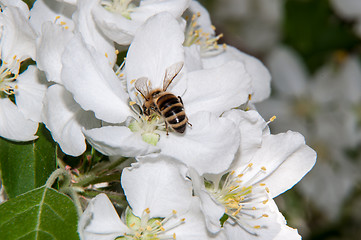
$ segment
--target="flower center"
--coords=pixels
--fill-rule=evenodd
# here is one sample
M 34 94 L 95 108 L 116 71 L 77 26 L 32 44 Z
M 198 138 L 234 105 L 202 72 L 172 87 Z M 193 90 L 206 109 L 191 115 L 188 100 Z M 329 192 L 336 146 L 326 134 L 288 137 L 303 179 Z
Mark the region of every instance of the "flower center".
M 130 15 L 134 10 L 135 8 L 139 6 L 139 4 L 134 3 L 133 4 L 134 0 L 103 0 L 102 2 L 101 0 L 101 5 L 106 9 L 111 12 L 119 13 L 120 14 L 124 17 L 130 20 L 131 19 Z
M 164 117 L 159 116 L 158 114 L 154 113 L 148 116 L 140 113 L 136 108 L 140 109 L 139 105 L 135 102 L 130 102 L 129 104 L 138 117 L 138 118 L 132 120 L 128 126 L 131 131 L 134 132 L 141 132 L 142 140 L 152 145 L 156 146 L 159 140 L 160 136 L 156 131 L 159 130 L 163 131 L 166 129 L 165 126 L 165 122 L 163 118 Z
M 200 51 L 202 56 L 204 57 L 217 55 L 223 52 L 226 46 L 225 44 L 220 48 L 218 44 L 218 40 L 224 35 L 222 34 L 215 36 L 212 34 L 203 31 L 202 27 L 196 22 L 200 16 L 199 11 L 197 14 L 193 14 L 191 18 L 188 16 L 186 17 L 187 23 L 185 34 L 185 40 L 183 45 L 187 47 L 196 44 L 200 46 Z M 215 30 L 215 28 L 212 24 L 212 29 Z
M 169 233 L 170 230 L 184 223 L 185 219 L 181 219 L 178 221 L 176 221 L 172 224 L 167 224 L 166 228 L 165 225 L 168 221 L 176 216 L 177 213 L 174 209 L 170 215 L 164 218 L 150 218 L 150 211 L 148 208 L 143 211 L 141 218 L 135 216 L 129 208 L 126 209 L 126 224 L 129 228 L 129 232 L 115 239 L 121 240 L 119 239 L 126 240 L 149 240 L 172 239 L 176 239 L 176 233 Z
M 18 73 L 13 73 L 14 71 L 17 67 L 20 61 L 16 59 L 16 56 L 14 56 L 13 61 L 9 64 L 1 60 L 0 73 L 0 85 L 1 97 L 8 96 L 13 95 L 18 87 L 16 83 L 15 82 L 18 76 Z
M 220 187 L 216 187 L 210 188 L 209 185 L 207 189 L 215 198 L 215 199 L 225 207 L 225 214 L 239 224 L 239 226 L 249 233 L 256 236 L 258 235 L 257 230 L 267 226 L 262 226 L 255 223 L 251 224 L 261 218 L 268 217 L 268 215 L 264 213 L 263 209 L 265 208 L 269 198 L 268 196 L 269 190 L 264 183 L 251 183 L 267 170 L 263 166 L 251 179 L 244 181 L 246 173 L 252 168 L 253 164 L 251 162 L 240 174 L 236 175 L 234 171 L 228 173 Z

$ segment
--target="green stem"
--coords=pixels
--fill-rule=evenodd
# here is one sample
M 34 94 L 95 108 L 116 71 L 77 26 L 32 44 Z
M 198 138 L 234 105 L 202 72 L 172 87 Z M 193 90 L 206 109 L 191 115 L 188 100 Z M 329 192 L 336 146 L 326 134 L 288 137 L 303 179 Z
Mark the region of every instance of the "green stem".
M 104 164 L 100 164 L 92 169 L 89 173 L 83 176 L 79 179 L 77 183 L 74 184 L 74 186 L 78 186 L 85 187 L 93 183 L 98 179 L 101 179 L 104 175 L 107 171 L 108 172 L 118 166 L 128 158 L 120 158 L 115 161 Z
M 65 169 L 59 168 L 53 172 L 48 179 L 46 183 L 46 187 L 51 188 L 51 187 L 60 176 L 64 176 L 64 185 L 66 186 L 70 185 L 71 180 L 71 176 L 70 175 Z
M 83 213 L 81 204 L 79 198 L 78 194 L 77 193 L 73 187 L 65 187 L 60 189 L 60 191 L 64 193 L 69 195 L 73 201 L 75 206 L 76 206 L 77 214 L 79 218 L 82 214 Z

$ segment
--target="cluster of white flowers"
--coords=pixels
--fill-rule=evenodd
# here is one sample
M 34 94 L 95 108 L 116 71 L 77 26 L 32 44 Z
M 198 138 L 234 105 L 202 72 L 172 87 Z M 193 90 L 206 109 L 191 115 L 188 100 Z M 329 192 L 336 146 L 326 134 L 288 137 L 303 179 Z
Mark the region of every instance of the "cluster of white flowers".
M 44 123 L 64 153 L 74 156 L 83 155 L 88 143 L 104 155 L 130 157 L 138 161 L 122 171 L 121 182 L 129 206 L 120 218 L 106 195 L 100 194 L 92 199 L 79 221 L 78 228 L 81 239 L 260 239 L 301 239 L 296 230 L 289 227 L 272 199 L 292 187 L 315 165 L 316 153 L 306 145 L 303 135 L 291 131 L 274 135 L 270 133 L 267 122 L 256 111 L 252 104 L 267 99 L 270 93 L 270 74 L 260 61 L 241 52 L 232 46 L 220 45 L 207 11 L 196 1 L 184 0 L 37 0 L 31 10 L 21 0 L 1 1 L 1 72 L 0 79 L 1 99 L 0 136 L 15 141 L 35 140 L 38 122 Z M 169 92 L 176 103 L 168 102 L 168 109 L 161 109 L 155 99 L 148 108 L 150 88 Z M 186 115 L 185 132 L 178 132 L 172 120 L 181 118 L 180 112 L 171 108 L 184 109 Z M 30 57 L 37 63 L 22 71 L 19 64 Z M 127 51 L 123 64 L 117 65 L 117 54 Z

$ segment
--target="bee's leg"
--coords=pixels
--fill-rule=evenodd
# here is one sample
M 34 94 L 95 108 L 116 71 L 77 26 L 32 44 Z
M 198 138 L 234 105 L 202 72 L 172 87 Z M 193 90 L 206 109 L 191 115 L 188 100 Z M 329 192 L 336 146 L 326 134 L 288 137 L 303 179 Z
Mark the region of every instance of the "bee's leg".
M 169 133 L 168 126 L 169 128 L 167 121 L 165 121 L 166 130 L 166 134 L 168 137 Z
M 178 97 L 179 99 L 182 105 L 183 105 L 183 102 L 181 97 L 179 95 Z

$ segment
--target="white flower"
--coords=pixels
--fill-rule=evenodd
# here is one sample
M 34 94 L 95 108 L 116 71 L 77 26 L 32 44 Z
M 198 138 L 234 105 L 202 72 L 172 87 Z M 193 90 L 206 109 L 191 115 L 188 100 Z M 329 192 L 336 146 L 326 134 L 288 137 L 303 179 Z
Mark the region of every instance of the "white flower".
M 15 141 L 29 141 L 38 138 L 33 135 L 37 132 L 38 123 L 41 119 L 42 100 L 47 86 L 45 84 L 40 74 L 34 66 L 29 66 L 28 69 L 19 75 L 20 63 L 30 57 L 35 59 L 35 40 L 36 36 L 28 21 L 28 13 L 22 4 L 13 1 L 13 4 L 21 6 L 19 8 L 12 5 L 7 6 L 1 5 L 2 11 L 0 15 L 1 37 L 0 45 L 1 49 L 0 84 L 0 103 L 1 107 L 0 116 L 0 136 Z
M 76 156 L 81 155 L 86 149 L 85 138 L 82 132 L 82 128 L 87 129 L 100 126 L 100 120 L 96 119 L 93 112 L 88 111 L 84 111 L 74 100 L 72 95 L 61 86 L 53 86 L 48 89 L 46 97 L 44 101 L 45 105 L 43 112 L 44 122 L 49 130 L 50 130 L 55 141 L 57 141 L 64 152 L 69 155 Z M 115 63 L 115 49 L 110 45 L 108 40 L 100 38 L 96 30 L 91 29 L 96 27 L 89 22 L 79 20 L 86 18 L 87 7 L 82 10 L 77 11 L 74 18 L 82 22 L 77 25 L 74 31 L 60 23 L 58 24 L 47 22 L 42 23 L 41 37 L 37 39 L 37 66 L 45 72 L 48 81 L 62 84 L 61 72 L 63 67 L 62 56 L 70 41 L 74 38 L 79 38 L 83 39 L 78 31 L 82 31 L 90 40 L 86 43 L 97 47 L 95 51 L 99 51 L 103 58 L 107 58 L 107 64 Z M 108 55 L 105 51 L 110 51 L 113 53 Z M 80 3 L 87 6 L 85 1 Z M 96 37 L 89 37 L 89 35 L 94 36 Z
M 209 239 L 203 218 L 199 208 L 199 199 L 192 196 L 192 186 L 189 180 L 185 178 L 186 169 L 184 165 L 179 164 L 169 159 L 159 159 L 154 161 L 142 162 L 133 166 L 134 167 L 124 169 L 122 175 L 122 185 L 130 207 L 126 211 L 122 222 L 119 218 L 110 202 L 105 195 L 99 195 L 91 201 L 87 209 L 83 214 L 79 223 L 79 232 L 83 239 L 87 240 L 92 239 L 113 239 L 117 237 L 124 239 L 191 239 L 198 240 Z
M 152 118 L 144 115 L 135 107 L 135 103 L 142 107 L 143 101 L 134 87 L 134 80 L 143 77 L 149 78 L 153 87 L 161 87 L 166 69 L 176 63 L 184 62 L 183 47 L 183 32 L 177 21 L 169 13 L 161 13 L 151 18 L 138 32 L 128 52 L 126 64 L 124 71 L 131 100 L 128 104 L 129 97 L 122 84 L 104 56 L 88 48 L 79 38 L 75 38 L 69 43 L 63 56 L 62 81 L 65 87 L 73 94 L 75 99 L 84 110 L 92 110 L 98 118 L 112 125 L 84 131 L 88 141 L 98 150 L 107 155 L 114 155 L 137 156 L 160 151 L 162 154 L 172 156 L 196 168 L 200 173 L 207 172 L 220 172 L 228 167 L 238 147 L 238 134 L 232 121 L 218 117 L 225 111 L 238 106 L 247 101 L 249 90 L 249 80 L 241 63 L 231 62 L 214 69 L 195 71 L 187 73 L 184 68 L 171 85 L 168 90 L 176 96 L 181 96 L 184 104 L 186 113 L 192 126 L 187 128 L 184 134 L 179 134 L 172 132 L 166 133 L 164 120 L 159 117 Z M 245 81 L 242 85 L 237 80 L 241 78 Z M 217 161 L 222 156 L 224 161 Z M 223 79 L 228 79 L 226 84 Z M 205 163 L 202 159 L 209 161 Z
M 124 45 L 129 45 L 139 27 L 149 18 L 161 12 L 167 12 L 171 14 L 176 18 L 180 17 L 185 9 L 188 7 L 190 0 L 149 0 L 134 1 L 132 0 L 101 0 L 99 4 L 95 5 L 92 11 L 92 14 L 98 26 L 105 35 L 119 44 Z
M 231 46 L 224 44 L 220 46 L 217 42 L 221 35 L 216 36 L 214 28 L 212 24 L 207 10 L 196 1 L 192 1 L 189 9 L 191 16 L 188 20 L 188 24 L 185 35 L 185 42 L 184 42 L 186 53 L 186 63 L 194 68 L 197 66 L 200 68 L 209 69 L 217 67 L 231 61 L 237 61 L 243 64 L 251 79 L 252 91 L 252 95 L 251 102 L 258 102 L 263 100 L 269 96 L 270 92 L 270 83 L 271 77 L 268 71 L 262 63 L 258 59 L 246 54 Z M 194 62 L 199 62 L 198 64 L 194 64 Z M 238 80 L 242 82 L 243 78 Z M 198 44 L 199 48 L 195 48 Z
M 226 235 L 233 239 L 237 236 L 246 239 L 253 239 L 258 238 L 269 239 L 275 237 L 281 229 L 281 225 L 286 223 L 279 221 L 279 212 L 272 199 L 290 188 L 300 180 L 314 166 L 316 159 L 316 153 L 306 145 L 303 136 L 294 132 L 289 132 L 272 136 L 267 129 L 267 123 L 254 111 L 245 112 L 237 110 L 232 110 L 224 115 L 239 124 L 241 135 L 240 150 L 225 178 L 221 175 L 209 175 L 204 178 L 199 177 L 193 170 L 189 172 L 194 185 L 195 195 L 200 197 L 202 204 L 202 210 L 205 215 L 208 229 L 214 233 L 220 230 L 219 220 L 224 213 L 229 217 L 224 224 Z

